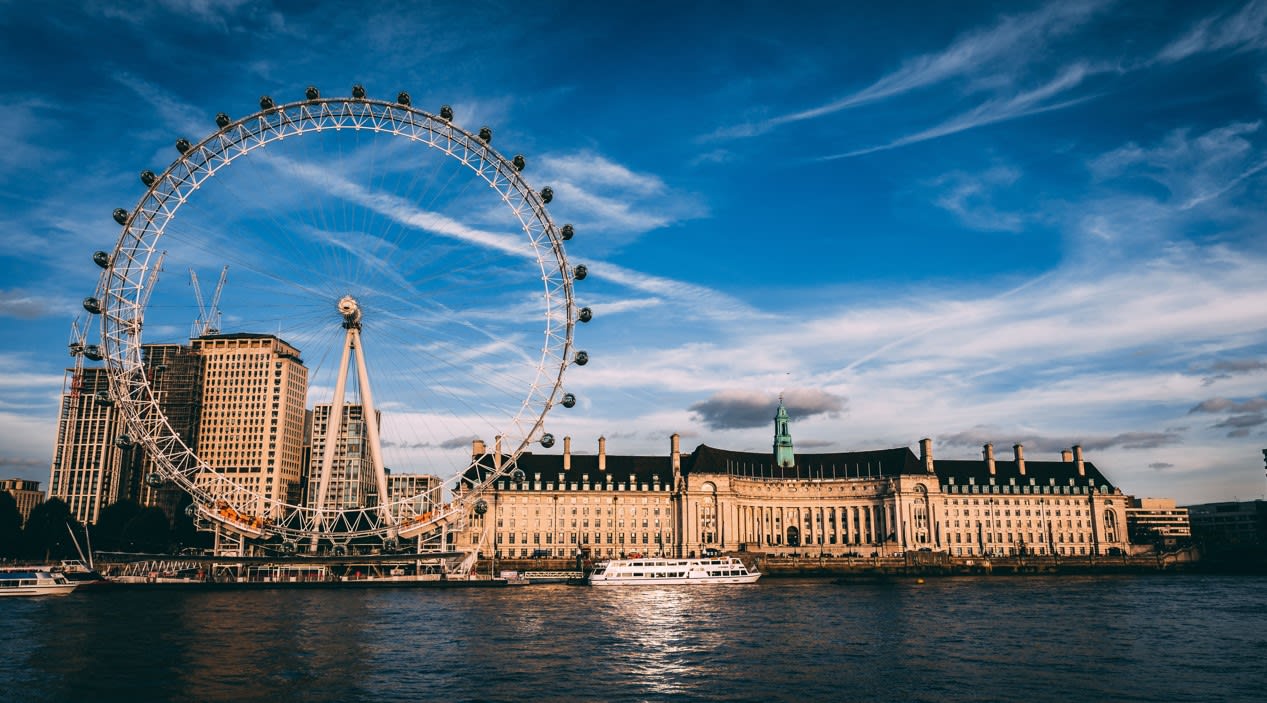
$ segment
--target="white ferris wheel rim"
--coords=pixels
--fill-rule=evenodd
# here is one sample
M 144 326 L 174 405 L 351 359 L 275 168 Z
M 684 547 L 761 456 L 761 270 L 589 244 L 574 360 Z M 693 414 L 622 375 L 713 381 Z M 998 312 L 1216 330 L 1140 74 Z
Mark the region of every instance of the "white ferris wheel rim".
M 543 437 L 546 414 L 560 400 L 565 369 L 572 363 L 573 333 L 577 317 L 573 294 L 573 276 L 563 246 L 566 235 L 554 224 L 545 206 L 549 198 L 530 188 L 519 172 L 523 168 L 494 150 L 486 139 L 453 124 L 450 120 L 412 107 L 403 93 L 397 103 L 360 97 L 316 98 L 279 105 L 261 101 L 261 110 L 232 122 L 219 115 L 218 129 L 198 143 L 177 142 L 181 155 L 160 174 L 144 174 L 148 189 L 122 222 L 121 233 L 97 287 L 101 323 L 103 360 L 110 376 L 112 394 L 136 443 L 145 449 L 161 475 L 189 493 L 200 514 L 248 537 L 275 535 L 290 543 L 329 533 L 316 520 L 338 525 L 341 539 L 387 535 L 392 527 L 376 518 L 383 505 L 353 509 L 313 508 L 278 500 L 241 485 L 203 462 L 171 426 L 144 372 L 141 347 L 144 313 L 162 258 L 158 245 L 170 220 L 208 178 L 234 161 L 279 140 L 330 129 L 357 129 L 409 139 L 456 159 L 495 189 L 520 223 L 543 282 L 545 317 L 544 339 L 534 379 L 519 408 L 490 450 L 501 454 L 494 460 L 477 455 L 454 480 L 467 482 L 449 505 L 412 517 L 411 534 L 458 519 L 493 481 L 515 470 L 515 461 L 530 443 Z M 243 521 L 238 505 L 263 505 L 275 518 Z M 391 507 L 416 505 L 416 495 L 392 500 Z

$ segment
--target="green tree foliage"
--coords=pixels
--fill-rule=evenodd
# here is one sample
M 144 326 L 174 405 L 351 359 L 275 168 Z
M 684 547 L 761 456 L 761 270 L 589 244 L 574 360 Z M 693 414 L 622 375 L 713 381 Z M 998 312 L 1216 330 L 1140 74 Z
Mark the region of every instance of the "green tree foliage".
M 95 549 L 103 551 L 130 551 L 125 544 L 124 533 L 126 526 L 141 513 L 141 505 L 130 499 L 124 499 L 104 507 L 100 512 L 97 520 L 92 529 L 93 543 Z
M 122 537 L 124 547 L 127 551 L 157 553 L 169 552 L 172 534 L 170 524 L 166 515 L 162 509 L 155 507 L 149 507 L 140 510 L 124 527 Z
M 11 560 L 16 558 L 20 551 L 22 536 L 22 519 L 15 500 L 12 495 L 4 491 L 0 491 L 0 559 Z
M 68 528 L 82 532 L 82 527 L 71 515 L 69 506 L 59 498 L 51 498 L 33 508 L 23 531 L 22 549 L 19 556 L 28 560 L 45 561 L 78 558 L 78 554 Z

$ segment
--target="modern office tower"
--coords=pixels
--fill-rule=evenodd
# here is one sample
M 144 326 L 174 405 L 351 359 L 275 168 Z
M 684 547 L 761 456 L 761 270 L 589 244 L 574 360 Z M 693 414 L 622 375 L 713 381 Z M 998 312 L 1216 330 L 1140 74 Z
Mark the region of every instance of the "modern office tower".
M 25 479 L 14 478 L 12 479 L 0 480 L 0 491 L 7 492 L 14 498 L 18 511 L 21 516 L 23 526 L 29 517 L 32 509 L 44 501 L 44 494 L 40 489 L 39 482 Z
M 202 357 L 203 369 L 202 403 L 196 452 L 200 460 L 216 472 L 251 490 L 260 496 L 252 511 L 255 516 L 277 518 L 281 514 L 266 514 L 265 499 L 284 501 L 293 494 L 301 478 L 307 371 L 297 349 L 273 335 L 237 333 L 204 336 L 190 341 L 193 350 Z M 216 490 L 209 474 L 204 474 L 197 479 L 204 486 Z M 239 509 L 252 509 L 238 502 Z
M 345 404 L 342 408 L 342 418 L 339 424 L 339 435 L 335 444 L 323 509 L 352 509 L 379 505 L 376 480 L 371 456 L 363 406 L 359 404 Z M 312 411 L 308 476 L 308 506 L 316 507 L 321 479 L 322 467 L 327 446 L 330 442 L 329 431 L 332 403 L 316 404 Z M 381 424 L 381 413 L 376 412 L 375 424 Z
M 74 518 L 84 524 L 95 523 L 102 508 L 120 499 L 123 467 L 139 449 L 126 440 L 126 432 L 121 416 L 110 399 L 108 376 L 104 368 L 83 367 L 67 370 L 62 390 L 58 424 L 49 484 L 49 497 L 60 499 L 67 503 Z

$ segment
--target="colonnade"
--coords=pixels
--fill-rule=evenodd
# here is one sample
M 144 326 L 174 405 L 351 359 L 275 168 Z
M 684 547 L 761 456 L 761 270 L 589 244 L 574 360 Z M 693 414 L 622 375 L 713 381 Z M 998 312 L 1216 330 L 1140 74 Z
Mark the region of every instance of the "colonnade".
M 755 545 L 759 548 L 781 546 L 825 546 L 872 545 L 882 543 L 889 531 L 887 526 L 891 519 L 883 505 L 872 504 L 841 506 L 782 506 L 742 505 L 738 506 L 737 534 L 739 543 Z

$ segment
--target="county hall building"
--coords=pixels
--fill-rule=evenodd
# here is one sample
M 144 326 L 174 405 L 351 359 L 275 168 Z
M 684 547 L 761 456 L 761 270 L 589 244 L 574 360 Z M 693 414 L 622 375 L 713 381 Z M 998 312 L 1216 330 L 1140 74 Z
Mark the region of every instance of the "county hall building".
M 666 456 L 608 455 L 605 439 L 599 438 L 597 454 L 572 454 L 570 439 L 564 438 L 562 455 L 522 454 L 511 474 L 495 482 L 484 495 L 485 513 L 472 512 L 458 544 L 503 558 L 570 557 L 579 551 L 603 558 L 634 554 L 686 557 L 721 552 L 757 552 L 769 555 L 889 557 L 909 550 L 945 552 L 954 557 L 1025 555 L 1078 557 L 1127 553 L 1126 510 L 1131 501 L 1073 446 L 1056 461 L 1026 460 L 1022 445 L 1015 445 L 1010 459 L 996 459 L 992 445 L 984 445 L 981 460 L 937 460 L 930 439 L 921 440 L 918 456 L 909 447 L 824 454 L 796 454 L 792 442 L 787 411 L 781 402 L 775 414 L 775 435 L 771 453 L 738 452 L 701 445 L 686 455 L 674 433 Z M 483 454 L 483 443 L 476 440 L 474 451 Z

